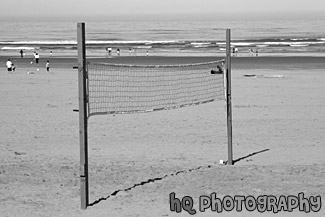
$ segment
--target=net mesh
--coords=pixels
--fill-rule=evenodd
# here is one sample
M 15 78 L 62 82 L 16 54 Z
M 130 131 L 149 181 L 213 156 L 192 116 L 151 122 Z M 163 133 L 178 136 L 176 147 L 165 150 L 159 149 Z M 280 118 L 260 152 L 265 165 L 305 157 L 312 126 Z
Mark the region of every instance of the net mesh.
M 223 60 L 211 62 L 194 64 L 178 65 L 129 65 L 98 63 L 88 63 L 88 112 L 89 116 L 99 114 L 129 113 L 140 112 L 145 112 L 169 109 L 179 108 L 184 106 L 193 105 L 224 99 L 224 78 L 223 73 L 212 71 L 210 70 L 218 70 Z

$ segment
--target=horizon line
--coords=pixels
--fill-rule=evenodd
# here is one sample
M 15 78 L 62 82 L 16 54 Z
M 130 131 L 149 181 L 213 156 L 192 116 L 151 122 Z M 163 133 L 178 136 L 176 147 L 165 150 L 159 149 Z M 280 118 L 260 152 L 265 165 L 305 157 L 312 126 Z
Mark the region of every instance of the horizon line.
M 185 12 L 181 13 L 136 13 L 128 14 L 130 13 L 90 14 L 76 14 L 52 15 L 48 14 L 34 15 L 17 15 L 13 16 L 0 15 L 1 21 L 15 21 L 23 19 L 26 20 L 40 20 L 45 19 L 45 21 L 67 21 L 87 19 L 92 20 L 107 19 L 111 19 L 112 21 L 116 21 L 120 20 L 125 21 L 134 21 L 146 20 L 149 18 L 152 20 L 187 20 L 191 21 L 196 20 L 218 19 L 221 18 L 225 20 L 248 19 L 248 20 L 261 18 L 264 19 L 306 19 L 325 19 L 324 13 L 320 12 L 311 12 L 307 13 L 305 12 L 303 17 L 301 17 L 301 12 L 293 12 L 277 11 L 279 12 L 272 13 L 256 12 L 252 13 L 244 12 L 235 12 L 229 13 L 225 12 L 221 13 L 201 13 L 197 12 L 193 13 L 189 13 Z

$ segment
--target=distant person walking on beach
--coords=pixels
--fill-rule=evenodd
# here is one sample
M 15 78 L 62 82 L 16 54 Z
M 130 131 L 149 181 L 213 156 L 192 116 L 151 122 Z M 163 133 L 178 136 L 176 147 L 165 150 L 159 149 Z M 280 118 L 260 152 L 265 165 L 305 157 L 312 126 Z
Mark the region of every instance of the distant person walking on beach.
M 35 53 L 35 63 L 38 64 L 39 62 L 39 58 L 40 58 L 38 53 Z
M 117 55 L 120 56 L 120 50 L 121 49 L 117 48 Z
M 7 69 L 9 73 L 10 71 L 11 73 L 13 64 L 10 59 L 8 59 L 6 63 Z
M 238 48 L 236 46 L 235 50 L 235 54 L 237 57 L 238 52 Z
M 237 47 L 233 47 L 232 52 L 233 52 L 233 56 L 237 56 L 238 52 L 238 48 Z
M 50 69 L 50 64 L 48 59 L 46 63 L 46 69 L 48 73 Z
M 24 53 L 22 49 L 21 48 L 20 53 L 22 59 L 24 55 Z

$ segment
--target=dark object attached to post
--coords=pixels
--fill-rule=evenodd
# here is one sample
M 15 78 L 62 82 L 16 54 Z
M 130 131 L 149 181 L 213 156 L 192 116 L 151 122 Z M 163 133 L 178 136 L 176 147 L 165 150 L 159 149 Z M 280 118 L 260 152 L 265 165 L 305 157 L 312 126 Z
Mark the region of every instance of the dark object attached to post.
M 214 74 L 223 74 L 224 72 L 222 68 L 220 67 L 222 66 L 217 65 L 217 70 L 211 70 L 211 72 L 209 73 Z

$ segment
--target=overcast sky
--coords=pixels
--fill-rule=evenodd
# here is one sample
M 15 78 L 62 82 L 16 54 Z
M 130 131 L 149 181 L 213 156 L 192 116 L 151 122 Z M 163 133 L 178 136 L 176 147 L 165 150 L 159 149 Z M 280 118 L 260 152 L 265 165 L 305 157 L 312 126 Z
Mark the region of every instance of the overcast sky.
M 113 15 L 117 14 L 126 16 L 134 14 L 189 14 L 193 13 L 208 14 L 223 14 L 225 13 L 230 15 L 235 14 L 270 14 L 278 12 L 285 13 L 301 13 L 302 18 L 305 14 L 325 12 L 325 0 L 1 0 L 1 16 L 9 17 L 26 16 L 31 16 L 35 17 L 40 16 L 72 16 Z

